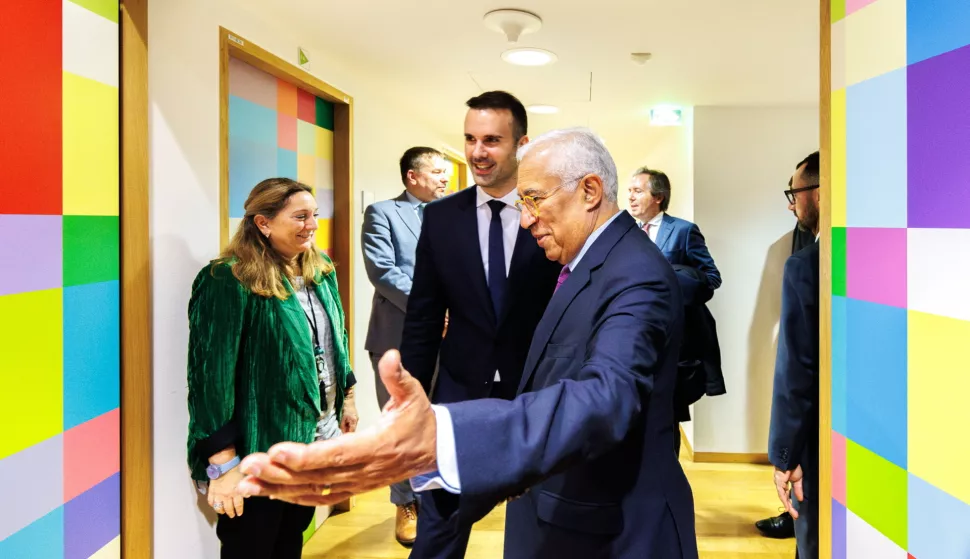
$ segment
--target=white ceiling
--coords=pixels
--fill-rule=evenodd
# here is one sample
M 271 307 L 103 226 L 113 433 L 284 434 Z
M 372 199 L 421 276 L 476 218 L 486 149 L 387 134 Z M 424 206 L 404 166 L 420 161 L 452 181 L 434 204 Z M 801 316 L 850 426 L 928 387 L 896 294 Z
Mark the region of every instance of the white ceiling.
M 465 99 L 488 89 L 506 89 L 527 104 L 554 104 L 562 109 L 558 115 L 530 115 L 530 136 L 557 127 L 587 125 L 604 137 L 612 150 L 648 133 L 648 108 L 661 102 L 682 105 L 815 105 L 818 101 L 819 0 L 524 0 L 509 4 L 488 0 L 357 0 L 338 2 L 330 0 L 276 0 L 273 12 L 284 21 L 369 72 L 379 73 L 392 82 L 402 104 L 460 146 Z M 519 8 L 540 15 L 544 24 L 539 32 L 522 36 L 516 45 L 483 25 L 483 14 L 497 8 Z M 559 61 L 547 67 L 516 67 L 502 61 L 499 54 L 511 46 L 533 46 L 556 52 Z M 630 61 L 631 52 L 652 52 L 654 58 L 641 67 Z

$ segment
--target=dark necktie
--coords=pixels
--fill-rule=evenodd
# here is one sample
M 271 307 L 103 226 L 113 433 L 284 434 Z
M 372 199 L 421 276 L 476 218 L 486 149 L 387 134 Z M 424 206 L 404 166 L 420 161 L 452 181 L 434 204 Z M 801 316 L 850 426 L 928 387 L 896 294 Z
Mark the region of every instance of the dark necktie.
M 416 208 L 419 221 L 423 223 L 423 216 L 426 203 L 420 203 Z
M 497 321 L 501 317 L 506 291 L 507 280 L 504 247 L 504 236 L 501 218 L 501 211 L 506 205 L 503 201 L 493 200 L 488 202 L 492 215 L 489 229 L 488 254 L 489 271 L 488 276 L 488 284 Z
M 564 266 L 561 271 L 558 277 L 556 287 L 554 288 L 554 292 L 558 290 L 567 279 L 571 272 L 570 268 L 568 266 Z

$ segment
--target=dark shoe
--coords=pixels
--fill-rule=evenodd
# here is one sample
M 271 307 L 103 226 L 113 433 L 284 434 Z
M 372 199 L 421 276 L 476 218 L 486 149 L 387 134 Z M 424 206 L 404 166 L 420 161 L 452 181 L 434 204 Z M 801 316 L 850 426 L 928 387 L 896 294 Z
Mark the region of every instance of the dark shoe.
M 755 523 L 756 528 L 760 531 L 763 536 L 771 538 L 784 539 L 794 537 L 794 522 L 792 517 L 787 511 L 778 516 L 760 520 Z

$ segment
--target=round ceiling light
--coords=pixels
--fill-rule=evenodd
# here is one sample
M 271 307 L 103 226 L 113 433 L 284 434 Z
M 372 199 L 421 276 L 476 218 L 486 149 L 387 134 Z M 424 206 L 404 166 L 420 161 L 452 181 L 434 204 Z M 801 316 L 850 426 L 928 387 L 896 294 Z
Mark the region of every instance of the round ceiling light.
M 559 108 L 555 106 L 549 105 L 535 104 L 537 105 L 531 105 L 527 107 L 527 111 L 537 114 L 554 114 L 559 112 Z
M 553 63 L 557 60 L 557 56 L 553 53 L 546 50 L 535 48 L 515 48 L 503 52 L 502 59 L 511 64 L 526 66 L 539 66 Z

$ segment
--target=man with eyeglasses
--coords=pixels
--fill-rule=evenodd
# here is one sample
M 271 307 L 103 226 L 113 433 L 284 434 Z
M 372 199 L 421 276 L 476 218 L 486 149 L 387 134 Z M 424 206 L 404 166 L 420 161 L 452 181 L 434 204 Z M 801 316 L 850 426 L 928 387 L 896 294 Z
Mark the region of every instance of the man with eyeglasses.
M 398 479 L 435 480 L 461 500 L 454 526 L 463 527 L 480 518 L 484 510 L 477 502 L 497 503 L 507 499 L 504 552 L 505 559 L 624 558 L 698 559 L 692 490 L 679 462 L 670 450 L 674 438 L 672 402 L 684 316 L 681 292 L 673 269 L 628 213 L 618 210 L 616 165 L 600 139 L 587 128 L 550 131 L 519 149 L 518 193 L 522 224 L 559 272 L 556 289 L 534 334 L 515 400 L 484 399 L 431 406 L 419 382 L 404 369 L 396 352 L 388 352 L 380 361 L 380 374 L 392 398 L 376 428 L 309 445 L 285 443 L 263 454 L 250 455 L 243 464 L 242 492 L 308 504 L 326 504 Z M 465 358 L 460 366 L 474 368 L 474 360 Z
M 793 517 L 786 510 L 779 515 L 759 520 L 754 524 L 760 533 L 768 538 L 785 539 L 795 537 Z M 803 228 L 799 223 L 796 212 L 796 222 L 792 235 L 792 242 L 791 255 L 815 243 L 816 234 L 812 230 Z M 795 212 L 794 204 L 795 196 L 799 193 L 793 191 L 793 177 L 789 178 L 788 188 L 784 193 L 789 203 L 789 211 Z M 796 165 L 796 170 L 807 162 L 805 158 Z M 810 187 L 805 192 L 816 189 L 818 185 L 807 185 Z
M 815 559 L 818 555 L 819 378 L 819 299 L 819 152 L 814 152 L 799 164 L 792 178 L 792 186 L 785 193 L 800 228 L 814 235 L 816 241 L 790 256 L 785 265 L 782 289 L 782 307 L 775 370 L 768 450 L 771 463 L 775 466 L 774 479 L 779 498 L 786 511 L 793 519 L 797 547 L 796 558 Z

